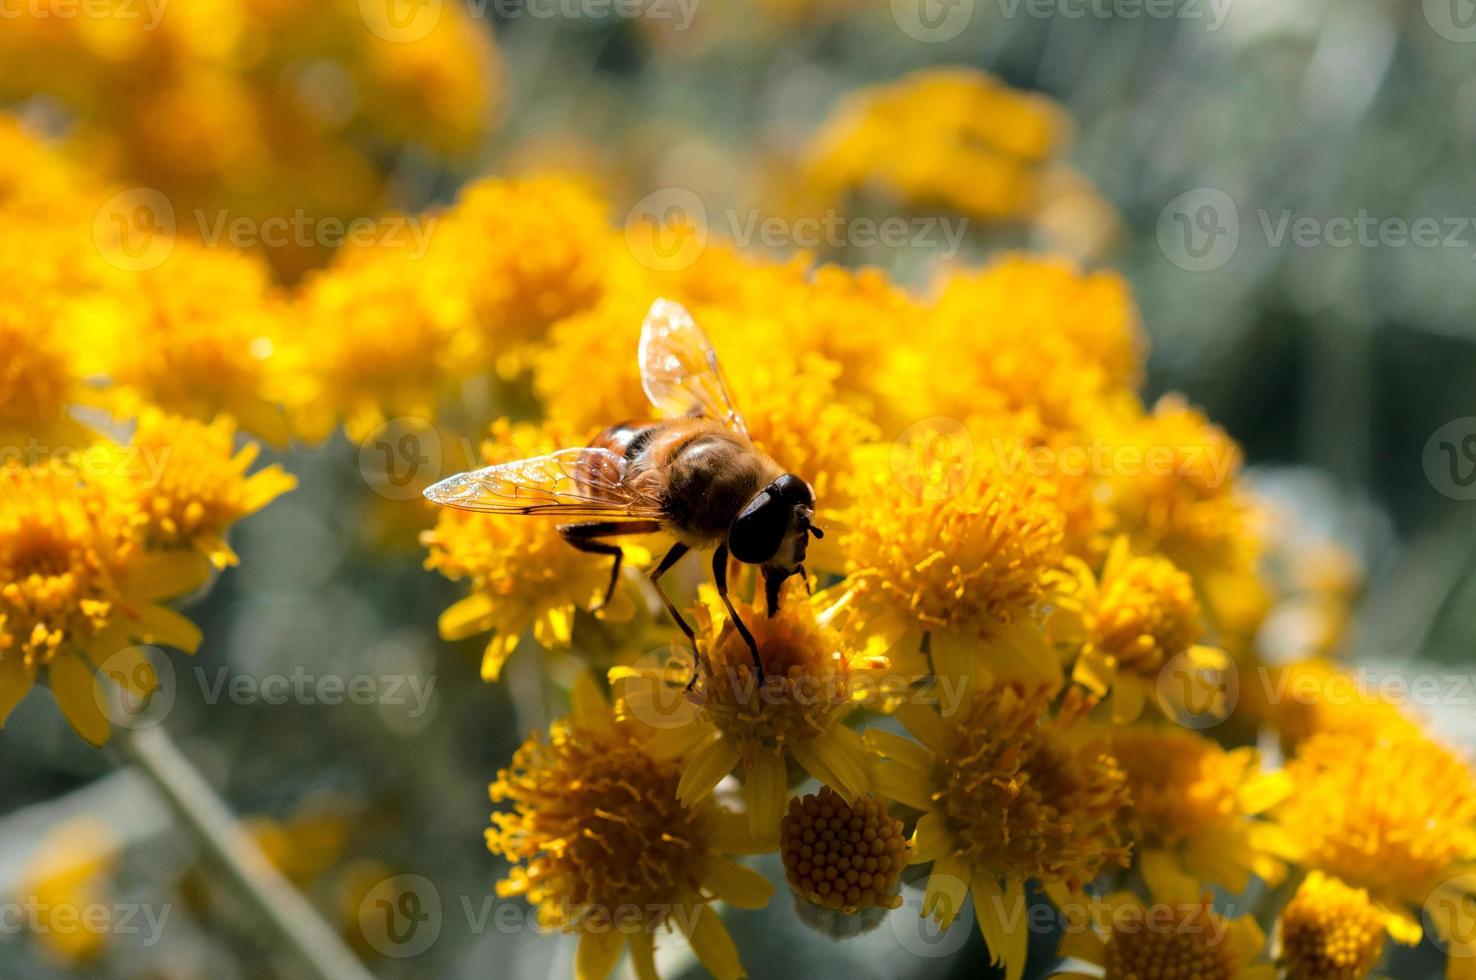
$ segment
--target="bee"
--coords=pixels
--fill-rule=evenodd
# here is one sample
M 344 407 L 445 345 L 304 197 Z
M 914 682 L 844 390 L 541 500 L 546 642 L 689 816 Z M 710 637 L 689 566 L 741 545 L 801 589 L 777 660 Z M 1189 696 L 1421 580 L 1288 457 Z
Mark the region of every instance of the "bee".
M 648 574 L 674 622 L 695 645 L 695 633 L 660 585 L 660 578 L 689 551 L 713 548 L 712 571 L 717 590 L 736 628 L 748 646 L 761 678 L 762 667 L 753 634 L 734 608 L 727 586 L 728 559 L 762 567 L 768 616 L 779 611 L 781 584 L 792 575 L 803 575 L 808 537 L 822 538 L 824 532 L 814 524 L 815 499 L 812 487 L 755 447 L 733 402 L 714 348 L 685 308 L 673 301 L 657 299 L 643 322 L 637 357 L 642 386 L 659 419 L 627 421 L 605 428 L 590 445 L 453 475 L 425 489 L 425 496 L 436 504 L 475 512 L 560 518 L 559 533 L 576 550 L 613 557 L 611 577 L 599 609 L 612 598 L 622 565 L 623 551 L 606 538 L 668 531 L 678 540 Z

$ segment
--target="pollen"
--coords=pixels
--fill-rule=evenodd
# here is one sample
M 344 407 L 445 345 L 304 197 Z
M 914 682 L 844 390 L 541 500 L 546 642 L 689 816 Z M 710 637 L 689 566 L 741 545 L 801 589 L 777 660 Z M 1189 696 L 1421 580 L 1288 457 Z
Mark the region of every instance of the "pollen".
M 846 654 L 839 633 L 820 621 L 797 580 L 791 579 L 782 593 L 780 611 L 770 618 L 761 604 L 737 606 L 739 613 L 755 638 L 765 676 L 760 684 L 749 646 L 731 622 L 708 604 L 698 610 L 699 679 L 696 688 L 708 719 L 747 756 L 758 749 L 771 751 L 827 733 L 851 707 L 853 659 Z
M 1459 757 L 1428 738 L 1394 729 L 1316 735 L 1303 744 L 1287 768 L 1295 790 L 1276 813 L 1282 824 L 1295 832 L 1306 853 L 1306 865 L 1333 874 L 1350 885 L 1419 905 L 1452 868 L 1476 858 L 1476 777 Z
M 1100 586 L 1096 609 L 1087 616 L 1093 643 L 1102 652 L 1115 658 L 1121 666 L 1136 673 L 1155 676 L 1165 661 L 1196 643 L 1200 637 L 1199 605 L 1195 597 L 1192 578 L 1160 556 L 1129 557 L 1105 576 Z
M 1007 878 L 1064 881 L 1075 890 L 1110 865 L 1127 865 L 1127 851 L 1115 826 L 1119 812 L 1128 802 L 1123 773 L 1100 738 L 1075 730 L 1090 702 L 1070 695 L 1059 713 L 1048 719 L 1051 696 L 1012 685 L 976 693 L 963 707 L 948 750 L 939 760 L 942 808 L 948 828 L 975 873 L 985 872 Z
M 954 631 L 974 639 L 991 639 L 1003 627 L 1032 618 L 1045 593 L 1047 573 L 1059 565 L 1063 552 L 1064 518 L 1052 500 L 1051 491 L 1039 483 L 996 473 L 974 478 L 958 494 L 934 500 L 891 472 L 878 472 L 855 498 L 864 502 L 864 516 L 840 542 L 855 580 L 857 606 L 865 621 L 895 619 L 923 629 Z
M 114 580 L 137 550 L 122 515 L 96 489 L 83 487 L 74 475 L 60 465 L 29 469 L 8 463 L 0 473 L 0 582 L 0 657 L 22 656 L 28 668 L 46 664 L 63 644 L 85 643 L 104 629 L 120 609 L 121 598 Z
M 489 848 L 516 865 L 498 890 L 501 895 L 523 894 L 537 906 L 542 924 L 570 929 L 629 904 L 646 910 L 660 907 L 685 889 L 696 892 L 707 842 L 699 811 L 682 806 L 676 794 L 682 768 L 678 761 L 653 759 L 623 728 L 580 728 L 567 723 L 555 725 L 549 738 L 534 737 L 521 746 L 490 788 L 492 801 L 511 803 L 512 810 L 494 814 L 486 836 Z
M 899 907 L 902 901 L 898 891 L 900 872 L 907 862 L 908 844 L 900 821 L 888 816 L 884 801 L 874 796 L 858 797 L 852 806 L 827 786 L 818 793 L 792 799 L 780 828 L 780 851 L 788 881 L 799 900 L 852 914 L 868 909 L 891 909 Z
M 1381 956 L 1385 937 L 1383 918 L 1365 891 L 1314 871 L 1308 876 L 1281 914 L 1281 960 L 1289 980 L 1362 980 L 1370 975 Z
M 134 452 L 121 454 L 118 475 L 123 476 L 123 490 L 135 501 L 141 516 L 146 544 L 158 547 L 196 547 L 220 566 L 237 563 L 235 555 L 224 542 L 224 535 L 233 523 L 258 510 L 296 484 L 293 478 L 274 465 L 248 477 L 246 472 L 257 455 L 254 443 L 235 450 L 235 422 L 222 416 L 208 425 L 149 409 L 139 418 L 132 444 Z
M 1144 912 L 1155 916 L 1152 922 L 1117 921 L 1104 950 L 1105 980 L 1231 980 L 1239 971 L 1238 957 L 1230 943 L 1213 941 L 1218 932 L 1210 927 L 1212 914 L 1206 905 L 1159 904 Z

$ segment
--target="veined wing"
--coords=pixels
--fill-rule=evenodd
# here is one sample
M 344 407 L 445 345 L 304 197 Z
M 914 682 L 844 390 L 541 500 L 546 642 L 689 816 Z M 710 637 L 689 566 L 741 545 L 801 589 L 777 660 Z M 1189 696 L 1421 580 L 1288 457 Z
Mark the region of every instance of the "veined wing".
M 549 515 L 564 517 L 583 517 L 613 520 L 659 520 L 665 516 L 659 500 L 624 483 L 626 461 L 621 455 L 604 448 L 571 448 L 537 457 L 487 467 L 451 476 L 425 489 L 425 495 L 431 502 L 458 509 L 496 514 Z
M 699 416 L 722 422 L 747 438 L 746 425 L 734 405 L 713 346 L 685 308 L 670 300 L 658 299 L 653 304 L 643 324 L 639 350 L 639 365 L 643 388 L 650 402 L 666 417 Z

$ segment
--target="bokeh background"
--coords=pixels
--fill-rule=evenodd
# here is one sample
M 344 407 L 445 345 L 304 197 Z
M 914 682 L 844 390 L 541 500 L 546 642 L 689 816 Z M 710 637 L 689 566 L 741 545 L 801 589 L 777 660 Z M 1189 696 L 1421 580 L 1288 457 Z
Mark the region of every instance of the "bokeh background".
M 1314 542 L 1335 541 L 1347 590 L 1361 597 L 1348 637 L 1351 659 L 1381 671 L 1467 670 L 1476 616 L 1476 12 L 1466 0 L 632 0 L 531 0 L 463 6 L 459 0 L 158 0 L 71 7 L 55 0 L 0 0 L 0 106 L 118 185 L 164 194 L 178 218 L 172 234 L 197 238 L 190 213 L 352 218 L 435 209 L 476 176 L 556 173 L 585 182 L 612 203 L 611 219 L 694 249 L 779 218 L 778 232 L 738 241 L 745 249 L 812 250 L 830 262 L 879 265 L 921 289 L 942 262 L 976 262 L 999 247 L 1038 247 L 1120 270 L 1132 285 L 1152 347 L 1146 396 L 1182 390 L 1244 446 L 1255 477 Z M 557 708 L 515 657 L 504 685 L 479 682 L 476 646 L 437 640 L 435 615 L 460 593 L 422 567 L 424 553 L 397 527 L 418 504 L 384 473 L 415 460 L 451 472 L 480 427 L 436 433 L 379 430 L 277 455 L 302 485 L 235 532 L 241 563 L 190 610 L 209 640 L 194 659 L 175 657 L 155 715 L 268 851 L 381 978 L 566 976 L 574 945 L 540 934 L 519 900 L 496 900 L 490 886 L 506 870 L 484 848 L 488 782 L 524 735 Z M 15 889 L 48 848 L 79 839 L 117 843 L 106 874 L 113 899 L 168 913 L 160 934 L 113 935 L 85 950 L 0 928 L 0 977 L 243 978 L 299 976 L 297 965 L 269 942 L 140 777 L 79 740 L 37 696 L 19 707 L 0 739 L 0 888 Z M 754 975 L 979 976 L 983 950 L 975 930 L 926 937 L 909 916 L 844 946 L 805 931 L 782 898 L 762 912 L 730 912 L 729 923 Z M 950 108 L 898 84 L 941 65 L 981 69 L 1002 86 L 962 145 L 973 164 L 938 175 L 928 154 Z M 408 945 L 364 932 L 357 909 L 379 881 L 408 874 L 441 906 L 435 929 Z M 375 680 L 375 703 L 273 703 L 228 685 L 301 673 Z M 331 242 L 260 247 L 285 288 L 331 261 Z M 930 216 L 962 237 L 874 243 L 855 229 L 893 215 Z M 1476 744 L 1476 703 L 1427 705 L 1446 738 Z M 839 240 L 803 241 L 796 217 L 848 215 Z M 1271 643 L 1295 644 L 1309 612 L 1292 606 L 1270 621 Z M 1436 975 L 1438 959 L 1413 952 L 1400 961 L 1400 976 Z M 845 140 L 872 168 L 858 175 L 836 162 Z

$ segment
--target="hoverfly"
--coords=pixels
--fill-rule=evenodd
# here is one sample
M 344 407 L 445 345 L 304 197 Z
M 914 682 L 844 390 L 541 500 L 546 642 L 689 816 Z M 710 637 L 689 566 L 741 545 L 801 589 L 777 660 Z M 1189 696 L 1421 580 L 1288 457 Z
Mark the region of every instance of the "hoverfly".
M 603 538 L 668 531 L 678 540 L 648 575 L 675 623 L 694 644 L 694 631 L 661 587 L 659 578 L 690 550 L 716 545 L 711 566 L 717 590 L 736 628 L 749 647 L 761 678 L 762 667 L 754 637 L 733 606 L 727 587 L 728 557 L 763 568 L 768 615 L 778 612 L 781 583 L 793 574 L 803 575 L 808 535 L 824 536 L 812 522 L 815 504 L 812 487 L 752 445 L 742 416 L 735 409 L 713 346 L 685 308 L 674 302 L 658 298 L 644 320 L 637 356 L 643 389 L 661 418 L 653 421 L 627 421 L 605 428 L 590 445 L 450 476 L 426 489 L 425 497 L 440 505 L 485 513 L 582 519 L 557 527 L 563 538 L 578 550 L 613 557 L 611 576 L 601 606 L 612 598 L 622 564 L 622 549 Z

